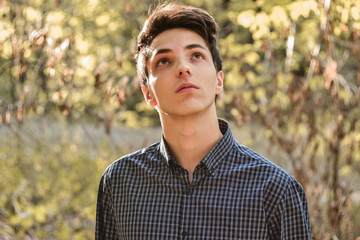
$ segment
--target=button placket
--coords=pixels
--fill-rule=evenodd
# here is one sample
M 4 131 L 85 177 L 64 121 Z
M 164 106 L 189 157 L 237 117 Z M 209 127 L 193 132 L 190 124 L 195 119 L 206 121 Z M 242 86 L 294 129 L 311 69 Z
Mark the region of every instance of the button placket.
M 189 232 L 189 223 L 190 225 L 189 218 L 190 215 L 189 211 L 191 211 L 191 206 L 188 204 L 191 203 L 191 195 L 192 195 L 194 190 L 194 186 L 191 184 L 187 184 L 183 191 L 183 216 L 182 223 L 183 223 L 180 229 L 181 229 L 179 233 L 181 239 L 188 239 L 190 235 Z

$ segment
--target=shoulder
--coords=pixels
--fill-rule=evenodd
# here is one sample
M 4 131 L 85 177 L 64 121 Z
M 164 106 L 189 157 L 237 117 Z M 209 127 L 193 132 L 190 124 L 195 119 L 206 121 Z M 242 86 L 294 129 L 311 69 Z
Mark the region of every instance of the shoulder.
M 238 155 L 238 163 L 253 175 L 253 180 L 257 181 L 262 190 L 265 204 L 275 207 L 277 205 L 282 201 L 287 198 L 291 197 L 293 195 L 298 196 L 301 198 L 305 198 L 304 191 L 300 183 L 288 172 L 254 151 L 249 148 L 242 145 L 236 142 L 234 148 L 234 154 Z
M 130 171 L 132 171 L 142 166 L 147 165 L 152 161 L 154 162 L 158 161 L 159 157 L 158 148 L 159 143 L 155 143 L 147 147 L 128 154 L 121 157 L 116 160 L 109 165 L 106 169 L 103 174 L 103 178 L 110 178 L 115 177 L 121 175 L 126 175 Z
M 245 168 L 248 172 L 252 174 L 257 181 L 261 182 L 262 187 L 264 191 L 268 192 L 277 193 L 281 196 L 288 188 L 294 188 L 302 190 L 301 186 L 295 178 L 288 172 L 279 166 L 275 164 L 266 158 L 247 147 L 242 145 L 235 141 L 234 148 L 232 152 L 235 156 L 234 162 L 242 168 Z

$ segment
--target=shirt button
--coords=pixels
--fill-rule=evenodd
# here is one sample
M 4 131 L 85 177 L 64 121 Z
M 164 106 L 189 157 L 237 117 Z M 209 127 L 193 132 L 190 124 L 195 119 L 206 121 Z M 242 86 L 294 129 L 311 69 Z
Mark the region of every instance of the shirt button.
M 191 188 L 187 188 L 185 192 L 186 195 L 191 195 L 192 191 L 192 189 Z
M 181 234 L 181 235 L 184 239 L 187 235 L 188 237 L 188 232 L 187 231 L 183 231 Z

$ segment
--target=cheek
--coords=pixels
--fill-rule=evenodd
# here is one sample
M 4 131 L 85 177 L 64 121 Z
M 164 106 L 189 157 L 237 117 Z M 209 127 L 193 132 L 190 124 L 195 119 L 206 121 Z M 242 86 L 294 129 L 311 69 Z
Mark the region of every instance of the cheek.
M 152 87 L 155 90 L 159 91 L 160 89 L 164 91 L 169 91 L 172 86 L 171 85 L 172 82 L 174 82 L 173 78 L 170 72 L 171 71 L 165 70 L 163 71 L 162 71 L 156 75 L 150 75 L 149 79 L 149 83 Z
M 160 85 L 158 79 L 151 75 L 150 74 L 148 81 L 149 81 L 149 85 L 152 91 L 154 92 L 158 87 Z
M 152 94 L 155 99 L 161 98 L 162 95 L 166 92 L 167 92 L 166 87 L 162 82 L 161 79 L 156 79 L 152 78 L 154 79 L 149 79 L 149 82 Z
M 203 76 L 205 77 L 203 78 L 208 79 L 208 85 L 215 89 L 217 87 L 218 83 L 216 72 L 212 71 L 210 71 L 208 70 L 206 75 Z

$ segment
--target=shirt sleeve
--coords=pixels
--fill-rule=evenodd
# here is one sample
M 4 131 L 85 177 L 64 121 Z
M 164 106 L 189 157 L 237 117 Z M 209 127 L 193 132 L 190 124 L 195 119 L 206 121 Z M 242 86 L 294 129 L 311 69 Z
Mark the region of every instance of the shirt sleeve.
M 100 182 L 98 192 L 97 202 L 96 215 L 95 238 L 97 240 L 102 240 L 102 239 L 106 240 L 119 239 L 117 230 L 116 225 L 112 200 L 109 191 L 109 181 L 107 184 L 105 175 L 103 175 Z
M 284 192 L 281 200 L 274 210 L 268 221 L 270 239 L 274 239 L 289 240 L 293 239 L 302 240 L 311 240 L 311 229 L 308 209 L 306 197 L 303 189 L 299 183 L 294 180 L 289 184 L 287 188 Z

